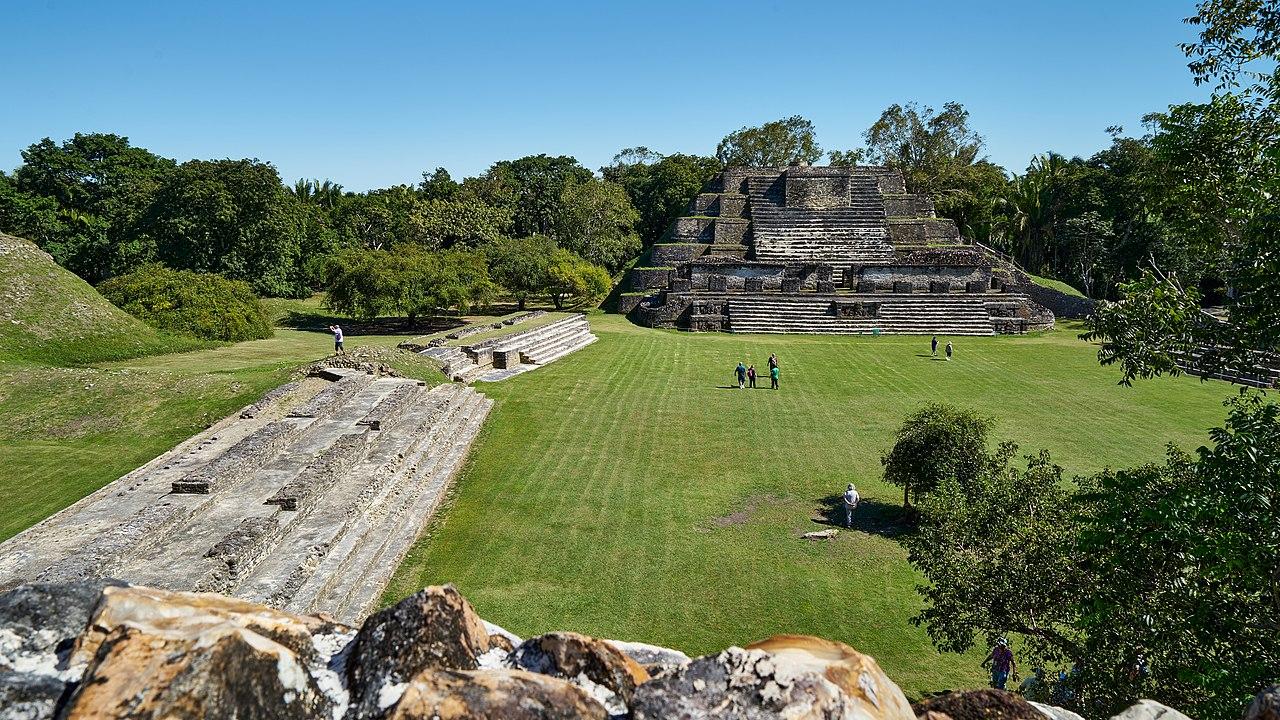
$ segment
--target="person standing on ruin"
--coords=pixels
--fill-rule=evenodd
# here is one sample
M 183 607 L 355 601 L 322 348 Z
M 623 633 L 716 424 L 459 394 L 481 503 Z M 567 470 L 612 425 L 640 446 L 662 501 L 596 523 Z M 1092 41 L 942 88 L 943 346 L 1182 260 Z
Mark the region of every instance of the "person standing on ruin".
M 776 390 L 779 388 L 779 368 L 777 364 L 773 364 L 770 369 L 771 385 L 771 389 Z
M 344 345 L 344 334 L 342 328 L 337 324 L 329 326 L 329 330 L 334 334 L 335 353 L 345 354 Z
M 754 389 L 756 388 L 756 384 L 757 372 L 753 365 L 748 367 L 747 372 L 748 384 L 749 388 Z
M 738 385 L 738 389 L 744 389 L 747 373 L 747 367 L 740 361 L 735 369 Z
M 948 361 L 952 360 L 953 350 L 952 342 L 948 341 L 945 348 L 946 360 Z
M 842 499 L 845 511 L 845 528 L 852 528 L 852 521 L 854 513 L 860 501 L 860 496 L 853 483 L 849 483 Z
M 931 340 L 931 355 L 936 357 L 938 345 L 938 340 L 935 334 Z
M 983 668 L 990 665 L 992 677 L 991 684 L 993 688 L 1004 690 L 1011 673 L 1016 674 L 1016 663 L 1012 652 L 1009 648 L 1007 639 L 1001 638 L 982 663 Z

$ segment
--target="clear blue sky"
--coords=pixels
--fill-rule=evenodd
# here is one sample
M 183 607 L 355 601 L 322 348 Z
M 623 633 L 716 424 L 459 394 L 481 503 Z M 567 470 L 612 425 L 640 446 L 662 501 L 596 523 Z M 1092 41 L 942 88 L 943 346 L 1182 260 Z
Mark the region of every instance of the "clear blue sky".
M 931 1 L 737 2 L 656 1 L 631 3 L 457 2 L 70 2 L 59 0 L 12 1 L 0 13 L 0 98 L 0 169 L 20 164 L 19 150 L 47 135 L 59 141 L 78 131 L 116 132 L 155 152 L 179 159 L 256 157 L 274 162 L 287 182 L 300 177 L 330 178 L 355 191 L 418 180 L 421 172 L 442 165 L 457 177 L 478 173 L 496 160 L 540 153 L 572 155 L 594 170 L 623 148 L 642 144 L 658 151 L 710 154 L 722 135 L 743 126 L 800 113 L 815 122 L 823 148 L 858 147 L 862 132 L 889 103 L 915 100 L 937 106 L 954 98 L 971 110 L 973 127 L 987 138 L 989 159 L 1021 173 L 1033 153 L 1049 150 L 1085 156 L 1107 145 L 1106 126 L 1118 123 L 1136 134 L 1142 114 L 1208 95 L 1193 85 L 1177 44 L 1194 36 L 1180 20 L 1194 9 L 1194 0 Z

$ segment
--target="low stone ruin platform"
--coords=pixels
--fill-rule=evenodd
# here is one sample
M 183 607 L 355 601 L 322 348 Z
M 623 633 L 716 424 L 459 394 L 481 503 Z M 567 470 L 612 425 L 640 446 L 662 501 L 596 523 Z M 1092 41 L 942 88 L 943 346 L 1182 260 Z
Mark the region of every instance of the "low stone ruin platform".
M 598 339 L 591 331 L 585 315 L 577 314 L 543 326 L 477 342 L 469 345 L 431 347 L 419 353 L 434 358 L 442 362 L 445 375 L 457 382 L 469 383 L 478 381 L 495 382 L 541 367 L 590 345 Z
M 449 383 L 433 388 L 414 380 L 335 370 L 327 378 L 313 377 L 285 386 L 125 476 L 0 545 L 0 589 L 30 582 L 61 582 L 104 577 L 177 590 L 221 592 L 299 612 L 323 612 L 347 621 L 357 621 L 374 609 L 390 577 L 435 510 L 463 461 L 493 402 L 469 387 Z

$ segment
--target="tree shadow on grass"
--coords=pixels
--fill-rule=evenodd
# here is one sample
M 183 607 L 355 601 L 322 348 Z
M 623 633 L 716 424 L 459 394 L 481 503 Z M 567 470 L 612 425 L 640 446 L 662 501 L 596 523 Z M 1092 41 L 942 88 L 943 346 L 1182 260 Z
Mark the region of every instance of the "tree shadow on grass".
M 869 498 L 862 498 L 855 510 L 851 529 L 892 539 L 915 532 L 915 526 L 911 519 L 911 515 L 900 506 Z M 845 512 L 842 495 L 830 495 L 819 500 L 820 505 L 815 510 L 812 521 L 821 525 L 844 528 Z
M 466 324 L 462 319 L 444 316 L 409 319 L 405 317 L 382 317 L 366 321 L 332 315 L 322 312 L 307 312 L 291 311 L 276 323 L 281 327 L 304 331 L 327 332 L 330 325 L 340 325 L 348 335 L 389 335 L 428 334 L 459 327 Z

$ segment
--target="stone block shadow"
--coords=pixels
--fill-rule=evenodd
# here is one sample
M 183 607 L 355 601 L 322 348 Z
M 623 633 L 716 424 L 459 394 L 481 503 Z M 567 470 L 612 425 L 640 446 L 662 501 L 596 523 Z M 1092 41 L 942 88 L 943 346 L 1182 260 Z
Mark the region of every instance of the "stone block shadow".
M 909 515 L 900 505 L 888 503 L 876 499 L 862 498 L 855 512 L 851 529 L 892 539 L 914 532 L 914 526 Z M 842 495 L 831 495 L 820 499 L 812 519 L 813 523 L 844 529 L 845 512 Z

